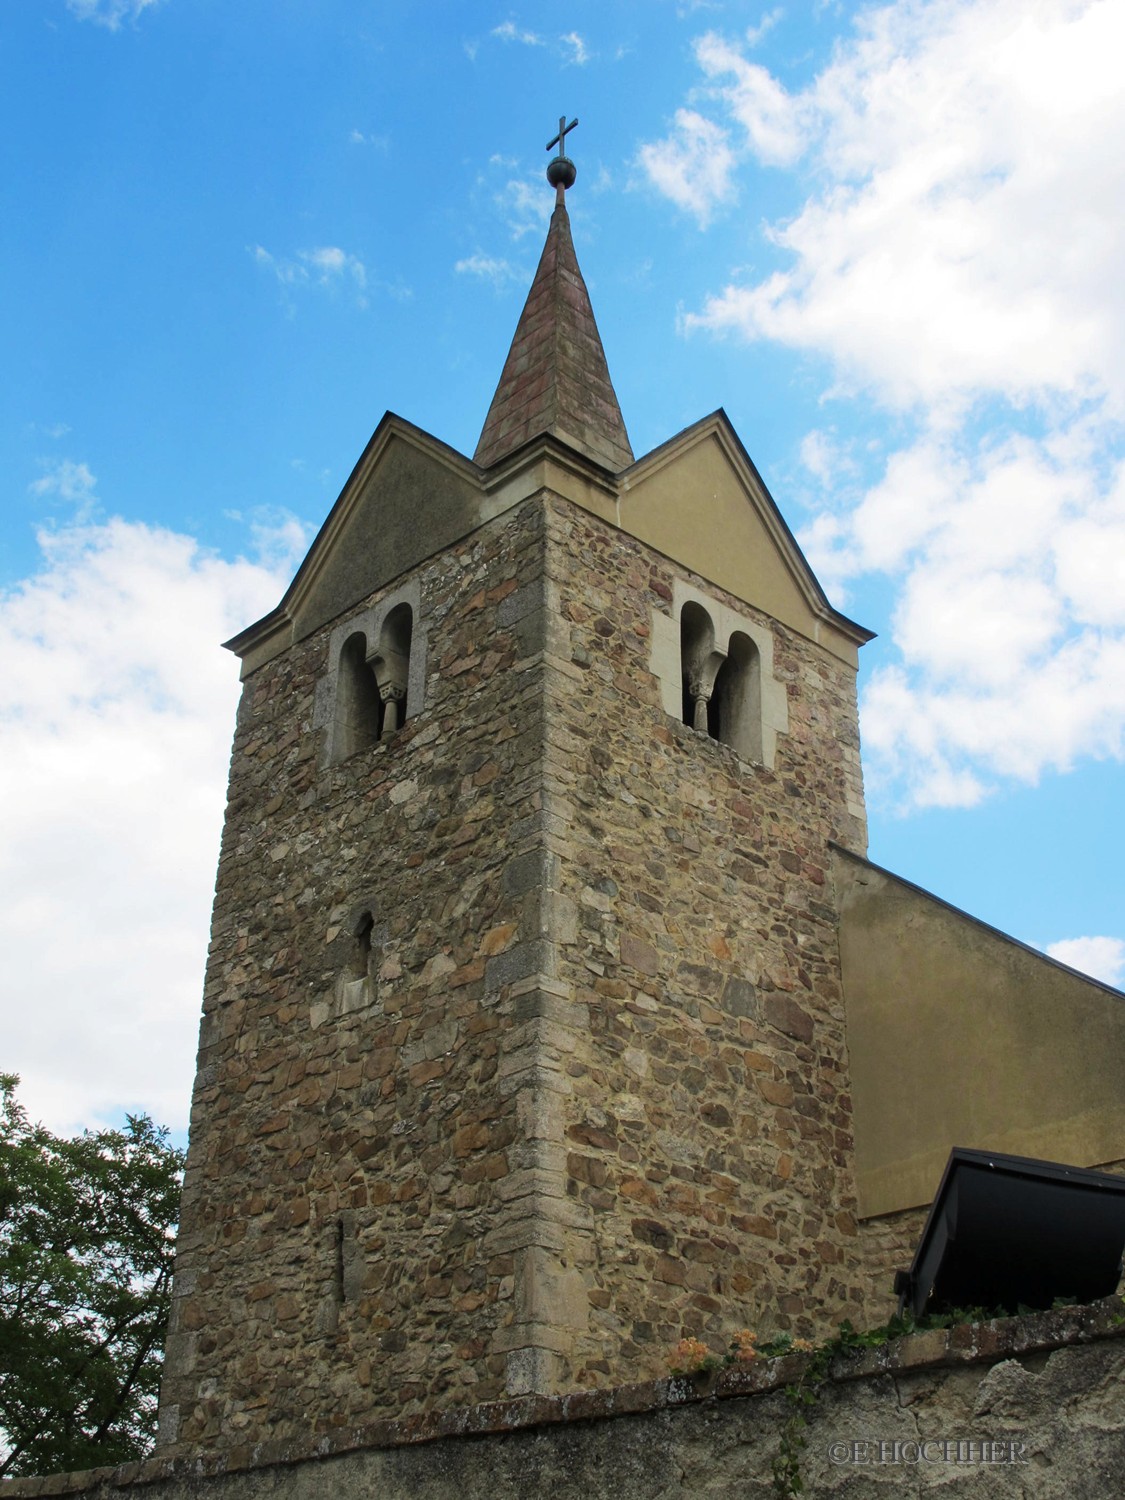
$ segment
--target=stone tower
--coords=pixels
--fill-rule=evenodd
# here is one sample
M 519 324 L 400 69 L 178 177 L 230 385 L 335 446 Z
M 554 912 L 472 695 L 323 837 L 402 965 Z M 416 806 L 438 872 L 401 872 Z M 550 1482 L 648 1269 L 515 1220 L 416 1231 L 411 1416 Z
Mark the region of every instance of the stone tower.
M 720 1347 L 744 1325 L 811 1333 L 863 1307 L 850 1091 L 833 856 L 861 861 L 866 849 L 855 696 L 856 651 L 869 634 L 830 606 L 731 425 L 721 410 L 634 460 L 576 256 L 560 182 L 548 239 L 473 461 L 391 413 L 382 420 L 280 605 L 229 643 L 244 665 L 216 895 L 162 1406 L 161 1443 L 168 1453 L 226 1447 L 514 1394 L 614 1384 L 659 1373 L 666 1349 L 686 1332 Z

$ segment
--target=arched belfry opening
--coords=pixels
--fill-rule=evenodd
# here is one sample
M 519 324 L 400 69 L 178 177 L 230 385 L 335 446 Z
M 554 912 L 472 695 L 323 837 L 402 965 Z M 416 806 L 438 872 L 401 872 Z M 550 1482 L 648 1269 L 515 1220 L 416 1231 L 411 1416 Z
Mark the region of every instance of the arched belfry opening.
M 381 710 L 380 738 L 384 738 L 394 733 L 405 720 L 408 709 L 407 701 L 413 624 L 413 612 L 409 603 L 401 603 L 391 610 L 384 622 L 371 664 L 377 684 Z
M 713 738 L 734 748 L 744 759 L 762 762 L 761 660 L 758 647 L 745 632 L 737 631 L 730 635 L 726 657 L 718 671 L 708 706 L 708 732 Z
M 681 656 L 681 671 L 683 687 L 683 722 L 701 732 L 710 733 L 710 704 L 717 675 L 727 654 L 716 646 L 714 624 L 708 611 L 694 600 L 683 605 L 680 621 Z
M 379 686 L 368 658 L 366 635 L 360 631 L 349 636 L 341 649 L 337 679 L 335 738 L 339 758 L 346 758 L 378 742 L 381 733 L 382 717 Z

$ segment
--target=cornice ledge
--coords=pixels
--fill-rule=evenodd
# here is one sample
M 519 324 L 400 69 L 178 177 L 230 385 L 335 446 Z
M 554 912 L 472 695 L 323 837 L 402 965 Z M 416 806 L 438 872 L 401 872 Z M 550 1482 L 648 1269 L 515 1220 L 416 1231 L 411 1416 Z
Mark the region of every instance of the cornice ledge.
M 552 464 L 604 492 L 607 497 L 616 501 L 620 487 L 620 477 L 563 440 L 545 432 L 533 438 L 486 470 L 480 470 L 482 489 L 489 494 L 513 484 L 524 474 L 545 463 Z

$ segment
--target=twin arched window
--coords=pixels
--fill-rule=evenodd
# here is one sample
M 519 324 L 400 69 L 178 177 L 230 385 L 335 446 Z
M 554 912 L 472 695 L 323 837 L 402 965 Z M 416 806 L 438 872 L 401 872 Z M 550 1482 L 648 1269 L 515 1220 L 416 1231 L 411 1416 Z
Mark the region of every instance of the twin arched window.
M 342 643 L 336 683 L 333 735 L 333 759 L 341 760 L 390 736 L 404 722 L 407 714 L 413 622 L 412 606 L 402 602 L 388 613 L 376 638 L 370 639 L 365 630 L 356 630 Z
M 683 723 L 733 748 L 745 759 L 759 762 L 763 759 L 762 746 L 761 660 L 757 644 L 743 631 L 733 630 L 724 642 L 717 639 L 712 617 L 703 605 L 691 599 L 682 604 L 680 631 Z

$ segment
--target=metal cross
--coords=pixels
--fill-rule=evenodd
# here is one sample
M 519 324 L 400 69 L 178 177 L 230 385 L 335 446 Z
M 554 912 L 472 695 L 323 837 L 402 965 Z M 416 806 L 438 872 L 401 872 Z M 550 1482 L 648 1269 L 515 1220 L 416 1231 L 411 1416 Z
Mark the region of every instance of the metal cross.
M 545 149 L 550 150 L 558 144 L 560 156 L 565 154 L 565 135 L 579 124 L 577 117 L 567 126 L 566 122 L 565 113 L 559 120 L 559 132 L 547 145 Z

